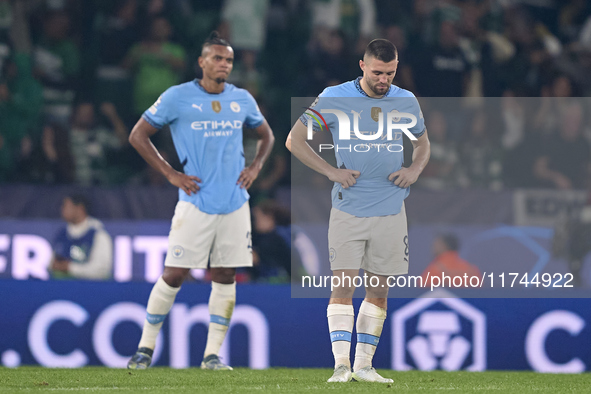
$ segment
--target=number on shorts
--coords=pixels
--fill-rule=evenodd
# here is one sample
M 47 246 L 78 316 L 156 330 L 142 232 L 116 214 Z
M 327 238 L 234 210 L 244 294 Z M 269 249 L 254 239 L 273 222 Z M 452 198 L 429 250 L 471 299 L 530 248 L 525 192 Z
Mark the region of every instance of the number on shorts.
M 405 258 L 406 261 L 408 261 L 409 251 L 408 239 L 408 235 L 405 235 L 403 239 L 403 244 L 404 242 L 405 248 L 404 253 L 406 257 Z

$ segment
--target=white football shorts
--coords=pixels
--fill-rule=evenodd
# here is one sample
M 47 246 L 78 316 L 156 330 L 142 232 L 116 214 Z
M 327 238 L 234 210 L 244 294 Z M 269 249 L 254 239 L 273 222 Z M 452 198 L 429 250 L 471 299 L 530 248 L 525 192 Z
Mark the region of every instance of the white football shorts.
M 186 268 L 206 268 L 210 260 L 210 267 L 215 268 L 221 267 L 226 268 L 249 267 L 253 265 L 251 237 L 251 227 L 249 203 L 245 202 L 243 206 L 236 211 L 226 214 L 208 214 L 201 211 L 193 204 L 183 201 L 179 201 L 176 206 L 168 239 L 169 244 L 164 266 Z
M 388 276 L 408 274 L 409 256 L 407 224 L 404 202 L 398 214 L 394 215 L 371 217 L 357 217 L 336 209 L 331 209 L 328 235 L 331 270 L 360 269 L 378 275 Z

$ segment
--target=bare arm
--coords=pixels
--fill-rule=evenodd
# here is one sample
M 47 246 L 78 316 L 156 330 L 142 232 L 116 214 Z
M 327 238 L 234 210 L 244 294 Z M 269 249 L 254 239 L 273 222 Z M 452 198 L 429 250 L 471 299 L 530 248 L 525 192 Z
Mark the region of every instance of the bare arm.
M 170 165 L 159 153 L 149 138 L 155 134 L 158 130 L 147 122 L 147 121 L 141 117 L 134 127 L 129 137 L 129 142 L 146 161 L 150 165 L 159 172 L 166 177 L 169 182 L 175 186 L 183 189 L 189 195 L 196 193 L 199 189 L 197 183 L 202 181 L 197 177 L 184 174 L 173 169 Z
M 272 149 L 275 139 L 272 130 L 265 119 L 262 124 L 255 129 L 259 139 L 257 143 L 257 148 L 255 158 L 249 167 L 243 169 L 236 184 L 241 184 L 241 188 L 249 188 L 257 177 L 263 165 L 267 159 Z
M 128 138 L 128 130 L 124 123 L 119 116 L 115 107 L 112 103 L 108 102 L 103 102 L 100 107 L 101 111 L 109 120 L 122 147 L 125 144 Z
M 570 179 L 561 173 L 557 171 L 550 169 L 548 165 L 549 160 L 547 156 L 543 156 L 538 158 L 535 162 L 533 171 L 536 178 L 552 182 L 558 189 L 572 189 L 572 183 Z
M 307 129 L 305 125 L 298 119 L 294 125 L 289 134 L 286 141 L 286 147 L 304 164 L 315 171 L 325 176 L 334 182 L 339 182 L 344 188 L 348 188 L 356 183 L 356 179 L 361 175 L 359 171 L 344 169 L 339 169 L 335 168 L 319 156 L 310 146 L 306 141 Z
M 413 161 L 410 167 L 401 169 L 391 174 L 388 179 L 393 182 L 398 186 L 402 188 L 406 188 L 415 183 L 429 161 L 430 155 L 430 142 L 428 138 L 427 130 L 425 130 L 424 134 L 415 141 L 411 141 L 414 149 L 413 154 Z

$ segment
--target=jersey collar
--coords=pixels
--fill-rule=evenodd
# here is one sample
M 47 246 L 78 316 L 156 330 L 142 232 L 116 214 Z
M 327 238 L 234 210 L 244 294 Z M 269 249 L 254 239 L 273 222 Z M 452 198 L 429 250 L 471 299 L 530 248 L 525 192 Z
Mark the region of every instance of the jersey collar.
M 206 91 L 200 83 L 199 84 L 200 79 L 196 78 L 195 78 L 193 82 L 201 91 L 207 94 L 215 95 L 219 95 L 225 93 L 228 87 L 227 86 L 227 81 L 224 85 L 224 89 L 222 92 L 218 93 L 213 93 Z
M 363 89 L 360 84 L 362 78 L 361 76 L 354 80 L 354 82 L 355 86 L 360 93 L 365 97 L 371 98 Z M 390 85 L 389 89 L 381 98 L 387 97 L 390 93 L 393 85 Z

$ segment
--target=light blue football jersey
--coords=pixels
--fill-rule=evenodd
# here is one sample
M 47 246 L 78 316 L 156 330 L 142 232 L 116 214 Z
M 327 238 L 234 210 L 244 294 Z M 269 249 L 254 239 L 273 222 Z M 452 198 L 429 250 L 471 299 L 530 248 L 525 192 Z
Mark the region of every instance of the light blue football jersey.
M 143 118 L 154 127 L 160 128 L 169 123 L 174 144 L 185 174 L 199 177 L 202 181 L 199 185 L 201 189 L 196 194 L 188 195 L 179 188 L 179 199 L 193 204 L 207 214 L 226 214 L 239 209 L 249 198 L 248 192 L 235 183 L 245 166 L 243 146 L 243 127 L 255 128 L 261 125 L 264 119 L 254 99 L 246 90 L 238 88 L 226 82 L 224 91 L 218 94 L 209 93 L 196 80 L 168 88 L 154 104 L 143 114 Z
M 355 80 L 331 87 L 326 88 L 312 105 L 299 119 L 307 126 L 310 121 L 315 132 L 325 130 L 327 125 L 333 137 L 334 150 L 338 167 L 360 171 L 360 175 L 355 185 L 345 189 L 339 183 L 335 183 L 332 190 L 332 204 L 334 208 L 358 217 L 369 217 L 399 214 L 404 200 L 409 194 L 409 188 L 401 188 L 388 180 L 388 176 L 402 167 L 404 156 L 402 149 L 402 128 L 390 127 L 390 136 L 388 136 L 388 123 L 399 125 L 408 124 L 407 130 L 417 138 L 425 133 L 424 119 L 417 98 L 410 92 L 393 85 L 382 98 L 371 98 L 360 87 L 361 76 Z M 367 139 L 380 133 L 380 138 L 363 140 L 354 132 L 356 130 Z M 411 117 L 398 116 L 398 113 L 414 115 L 416 122 L 413 126 Z M 343 125 L 350 129 L 342 131 Z

